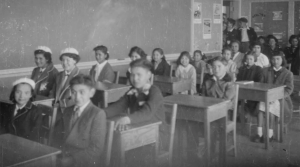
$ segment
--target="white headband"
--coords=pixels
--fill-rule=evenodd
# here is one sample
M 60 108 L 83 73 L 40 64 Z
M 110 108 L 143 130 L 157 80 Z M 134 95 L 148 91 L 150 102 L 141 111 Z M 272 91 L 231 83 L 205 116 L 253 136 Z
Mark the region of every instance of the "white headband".
M 32 79 L 26 78 L 23 78 L 19 79 L 14 82 L 13 83 L 12 85 L 14 86 L 20 84 L 21 83 L 25 83 L 29 84 L 32 88 L 33 89 L 35 89 L 35 83 Z
M 35 49 L 38 50 L 43 50 L 44 52 L 48 52 L 52 54 L 52 52 L 50 48 L 46 46 L 39 46 Z
M 79 52 L 74 48 L 65 48 L 65 49 L 61 51 L 61 55 L 68 53 L 79 55 Z

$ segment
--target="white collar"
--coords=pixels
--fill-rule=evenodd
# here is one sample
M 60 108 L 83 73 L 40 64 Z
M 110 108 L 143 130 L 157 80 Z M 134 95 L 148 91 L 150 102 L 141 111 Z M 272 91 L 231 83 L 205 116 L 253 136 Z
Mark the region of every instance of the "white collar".
M 78 113 L 78 117 L 80 117 L 80 116 L 84 110 L 90 102 L 89 100 L 88 102 L 81 106 L 80 106 L 81 107 L 77 106 L 75 104 L 74 111 L 76 111 L 76 109 Z M 79 109 L 78 111 L 77 108 L 79 107 Z
M 238 56 L 240 52 L 236 52 L 238 53 L 235 53 L 232 59 L 233 60 Z
M 282 66 L 280 66 L 277 70 L 274 66 L 273 68 L 275 72 L 276 70 L 276 72 L 281 70 L 282 68 Z
M 47 67 L 43 68 L 40 68 L 40 72 L 44 72 L 46 68 Z
M 245 29 L 250 30 L 250 28 L 251 27 L 247 26 L 244 28 L 239 28 L 241 29 Z
M 104 65 L 106 65 L 108 61 L 106 60 L 101 63 L 97 63 L 97 66 L 100 67 L 104 67 Z
M 24 105 L 20 107 L 16 104 L 16 110 L 15 108 L 16 111 L 19 110 L 23 109 L 26 105 L 27 103 L 24 104 Z

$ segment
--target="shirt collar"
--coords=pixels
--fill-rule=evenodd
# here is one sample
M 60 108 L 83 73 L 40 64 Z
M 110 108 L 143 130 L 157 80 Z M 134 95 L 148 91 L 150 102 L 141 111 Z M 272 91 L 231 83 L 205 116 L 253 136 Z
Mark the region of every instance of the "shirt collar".
M 106 66 L 107 60 L 106 60 L 101 63 L 97 63 L 98 68 L 99 67 L 103 67 L 105 64 Z
M 275 67 L 273 67 L 274 71 L 278 72 L 279 71 L 283 68 L 282 67 L 281 65 L 277 70 Z
M 24 105 L 20 107 L 16 104 L 16 110 L 20 110 L 24 108 L 26 105 L 25 103 Z
M 40 72 L 44 72 L 46 68 L 40 68 Z
M 90 102 L 89 100 L 87 103 L 84 104 L 85 104 L 79 107 L 79 106 L 76 106 L 74 107 L 74 111 L 76 111 L 77 110 L 78 113 L 78 117 L 80 117 L 81 114 L 81 115 L 85 108 L 87 107 L 87 106 Z M 79 108 L 79 109 L 78 108 Z M 78 110 L 77 109 L 78 109 Z
M 244 28 L 240 28 L 241 30 L 244 29 L 250 30 L 250 28 L 251 27 L 247 26 Z

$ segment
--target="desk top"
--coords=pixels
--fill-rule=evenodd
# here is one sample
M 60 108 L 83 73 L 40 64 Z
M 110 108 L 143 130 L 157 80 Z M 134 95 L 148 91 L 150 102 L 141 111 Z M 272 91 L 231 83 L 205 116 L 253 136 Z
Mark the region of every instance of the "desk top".
M 194 107 L 201 108 L 207 108 L 211 107 L 215 105 L 224 104 L 222 103 L 227 103 L 230 101 L 228 100 L 220 99 L 208 97 L 198 96 L 191 95 L 175 94 L 177 95 L 168 96 L 164 98 L 164 102 L 173 103 L 175 103 L 179 105 Z
M 128 85 L 118 84 L 113 83 L 101 82 L 97 82 L 95 86 L 97 90 L 103 90 L 101 91 L 110 90 L 117 89 L 128 88 L 128 89 L 132 86 Z
M 256 82 L 252 82 L 254 83 L 244 84 L 239 84 L 239 89 L 248 89 L 262 91 L 269 91 L 273 89 L 283 88 L 286 86 L 284 85 L 272 84 L 262 83 Z
M 155 76 L 154 77 L 154 82 L 161 82 L 168 83 L 183 82 L 191 82 L 191 79 L 180 78 L 165 76 L 161 76 L 157 75 Z
M 61 153 L 61 150 L 54 148 L 32 141 L 16 136 L 9 134 L 2 134 L 4 135 L 0 135 L 0 151 L 1 149 L 0 156 L 0 166 L 7 166 L 21 164 L 47 157 Z

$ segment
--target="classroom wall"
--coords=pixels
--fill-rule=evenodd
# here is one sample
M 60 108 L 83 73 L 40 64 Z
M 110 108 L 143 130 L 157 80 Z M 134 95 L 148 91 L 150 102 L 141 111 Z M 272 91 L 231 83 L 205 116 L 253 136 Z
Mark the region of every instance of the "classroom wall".
M 246 17 L 251 18 L 250 14 L 251 10 L 251 3 L 254 2 L 289 2 L 288 13 L 289 11 L 288 18 L 288 36 L 293 35 L 294 33 L 294 2 L 300 0 L 241 0 L 241 16 L 248 16 Z M 249 19 L 249 23 L 251 26 L 251 19 Z

